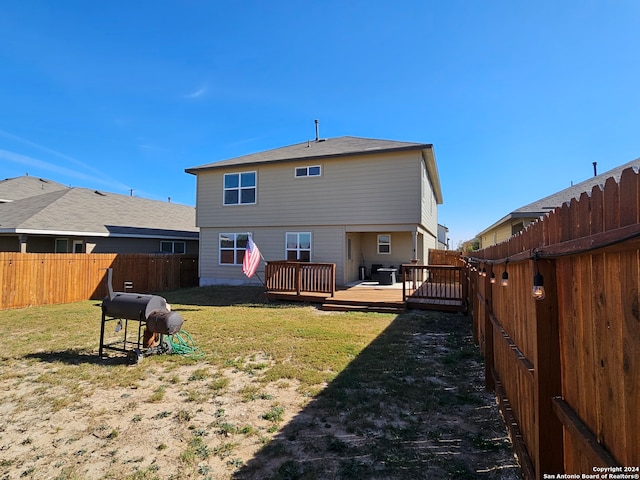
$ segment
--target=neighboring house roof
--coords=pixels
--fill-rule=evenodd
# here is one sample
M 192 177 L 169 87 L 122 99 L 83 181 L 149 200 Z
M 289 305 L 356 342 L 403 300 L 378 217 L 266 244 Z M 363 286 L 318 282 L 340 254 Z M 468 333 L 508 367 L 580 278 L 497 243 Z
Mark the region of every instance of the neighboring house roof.
M 27 176 L 11 178 L 0 181 L 0 203 L 3 203 L 17 200 L 54 191 L 64 190 L 70 188 L 58 183 L 50 180 Z
M 511 219 L 530 218 L 536 218 L 541 217 L 556 208 L 562 206 L 565 202 L 570 202 L 573 198 L 578 199 L 585 192 L 590 193 L 593 187 L 599 185 L 603 186 L 608 178 L 612 177 L 618 182 L 623 171 L 628 168 L 633 167 L 640 170 L 640 158 L 638 158 L 581 182 L 548 196 L 521 207 L 513 211 L 489 227 L 478 234 L 479 237 Z
M 435 195 L 438 203 L 442 203 L 442 194 L 432 144 L 426 144 L 346 136 L 340 137 L 315 140 L 233 158 L 186 169 L 187 173 L 196 174 L 202 171 L 239 166 L 243 166 L 303 160 L 317 160 L 351 156 L 403 151 L 419 150 L 423 151 L 429 174 L 431 178 Z
M 8 202 L 0 204 L 0 233 L 57 234 L 90 236 L 150 238 L 171 238 L 198 239 L 198 229 L 195 225 L 195 207 L 169 203 L 75 187 L 66 188 Z

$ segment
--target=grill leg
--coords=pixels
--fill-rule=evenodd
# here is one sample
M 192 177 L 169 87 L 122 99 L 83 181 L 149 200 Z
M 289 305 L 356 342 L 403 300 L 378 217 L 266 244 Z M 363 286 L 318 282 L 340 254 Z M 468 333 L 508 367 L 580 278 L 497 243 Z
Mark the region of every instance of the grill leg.
M 102 314 L 101 325 L 100 343 L 99 348 L 99 358 L 103 359 L 104 338 L 105 327 L 105 323 L 106 319 L 104 310 Z

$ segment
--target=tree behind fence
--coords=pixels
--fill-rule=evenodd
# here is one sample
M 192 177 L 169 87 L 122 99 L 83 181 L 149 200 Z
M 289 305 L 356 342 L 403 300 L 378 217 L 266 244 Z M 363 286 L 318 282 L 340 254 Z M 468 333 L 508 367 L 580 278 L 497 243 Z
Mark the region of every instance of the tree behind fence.
M 67 303 L 90 299 L 102 299 L 107 293 L 106 268 L 113 268 L 113 287 L 115 291 L 125 291 L 125 282 L 131 283 L 131 291 L 141 293 L 160 292 L 198 284 L 198 257 L 194 255 L 148 254 L 52 254 L 0 252 L 0 309 L 52 304 Z
M 598 187 L 563 206 L 508 241 L 473 253 L 470 260 L 477 270 L 469 272 L 475 335 L 485 355 L 488 386 L 495 388 L 504 405 L 527 478 L 543 478 L 544 474 L 594 474 L 594 467 L 640 466 L 640 176 L 631 169 L 623 171 L 619 184 L 609 178 L 603 188 Z M 532 299 L 531 290 L 535 271 L 543 273 L 546 298 L 540 302 Z M 510 285 L 501 288 L 500 279 L 506 269 Z M 482 278 L 477 269 L 485 267 L 488 275 Z M 489 281 L 492 270 L 498 280 L 494 285 Z

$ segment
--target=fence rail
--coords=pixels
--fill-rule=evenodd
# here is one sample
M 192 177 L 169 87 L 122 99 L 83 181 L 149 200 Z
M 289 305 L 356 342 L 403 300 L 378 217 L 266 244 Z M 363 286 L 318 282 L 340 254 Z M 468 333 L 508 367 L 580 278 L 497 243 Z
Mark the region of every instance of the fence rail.
M 19 308 L 30 306 L 65 303 L 91 299 L 99 299 L 106 295 L 106 268 L 113 268 L 113 285 L 115 290 L 125 290 L 125 282 L 130 282 L 132 291 L 143 293 L 164 291 L 198 284 L 198 257 L 194 255 L 150 254 L 53 254 L 0 252 L 0 309 Z
M 603 187 L 597 187 L 555 210 L 506 242 L 475 252 L 468 259 L 469 301 L 473 316 L 474 334 L 485 356 L 487 386 L 495 389 L 510 418 L 509 424 L 527 479 L 543 479 L 545 473 L 592 474 L 594 467 L 640 466 L 640 410 L 636 407 L 640 393 L 640 180 L 640 176 L 631 168 L 622 173 L 619 182 L 610 177 Z M 533 278 L 537 272 L 544 277 L 545 298 L 540 301 L 532 297 Z M 490 281 L 491 273 L 499 279 L 506 270 L 509 284 L 505 287 Z M 480 274 L 483 268 L 488 272 L 486 278 Z
M 284 261 L 273 261 L 266 264 L 265 276 L 266 290 L 267 294 L 276 293 L 295 293 L 298 295 L 305 293 L 321 293 L 333 296 L 335 292 L 335 264 L 329 263 L 315 263 Z

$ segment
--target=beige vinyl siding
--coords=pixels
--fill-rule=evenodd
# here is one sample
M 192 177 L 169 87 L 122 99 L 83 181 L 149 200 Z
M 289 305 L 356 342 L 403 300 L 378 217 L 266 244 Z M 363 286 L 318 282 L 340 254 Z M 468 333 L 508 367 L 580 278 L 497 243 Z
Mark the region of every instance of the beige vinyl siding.
M 311 262 L 319 262 L 336 263 L 336 284 L 342 284 L 344 275 L 343 258 L 338 252 L 345 252 L 344 242 L 345 236 L 344 229 L 339 227 L 322 227 L 305 225 L 294 228 L 287 226 L 243 228 L 229 227 L 201 228 L 200 277 L 200 285 L 226 284 L 235 285 L 251 283 L 260 284 L 258 277 L 264 281 L 265 263 L 261 262 L 257 272 L 257 276 L 250 279 L 243 274 L 241 266 L 235 265 L 219 265 L 219 245 L 218 241 L 220 233 L 238 233 L 251 232 L 254 240 L 266 261 L 277 261 L 285 259 L 285 241 L 287 232 L 312 232 L 312 243 Z
M 219 225 L 242 225 L 265 226 L 277 224 L 286 224 L 292 226 L 309 224 L 322 225 L 396 224 L 401 223 L 419 224 L 421 220 L 419 199 L 421 194 L 421 172 L 422 158 L 420 152 L 401 152 L 401 153 L 342 158 L 308 162 L 300 161 L 247 167 L 246 171 L 257 170 L 257 205 L 245 205 L 223 206 L 223 175 L 227 170 L 202 171 L 198 175 L 197 200 L 197 226 L 204 227 Z M 296 178 L 294 174 L 296 167 L 312 165 L 322 165 L 321 177 Z M 244 171 L 236 166 L 228 172 Z
M 426 166 L 423 161 L 421 164 L 421 189 L 422 211 L 422 216 L 421 221 L 423 225 L 431 235 L 435 235 L 437 238 L 437 200 L 431 185 Z
M 413 249 L 413 237 L 411 232 L 395 232 L 381 231 L 378 233 L 364 233 L 362 237 L 363 241 L 363 253 L 365 261 L 365 267 L 370 268 L 372 264 L 381 264 L 385 267 L 393 266 L 399 269 L 401 264 L 411 262 L 410 253 Z M 391 250 L 389 254 L 379 254 L 377 251 L 377 238 L 378 234 L 389 234 L 391 237 Z

